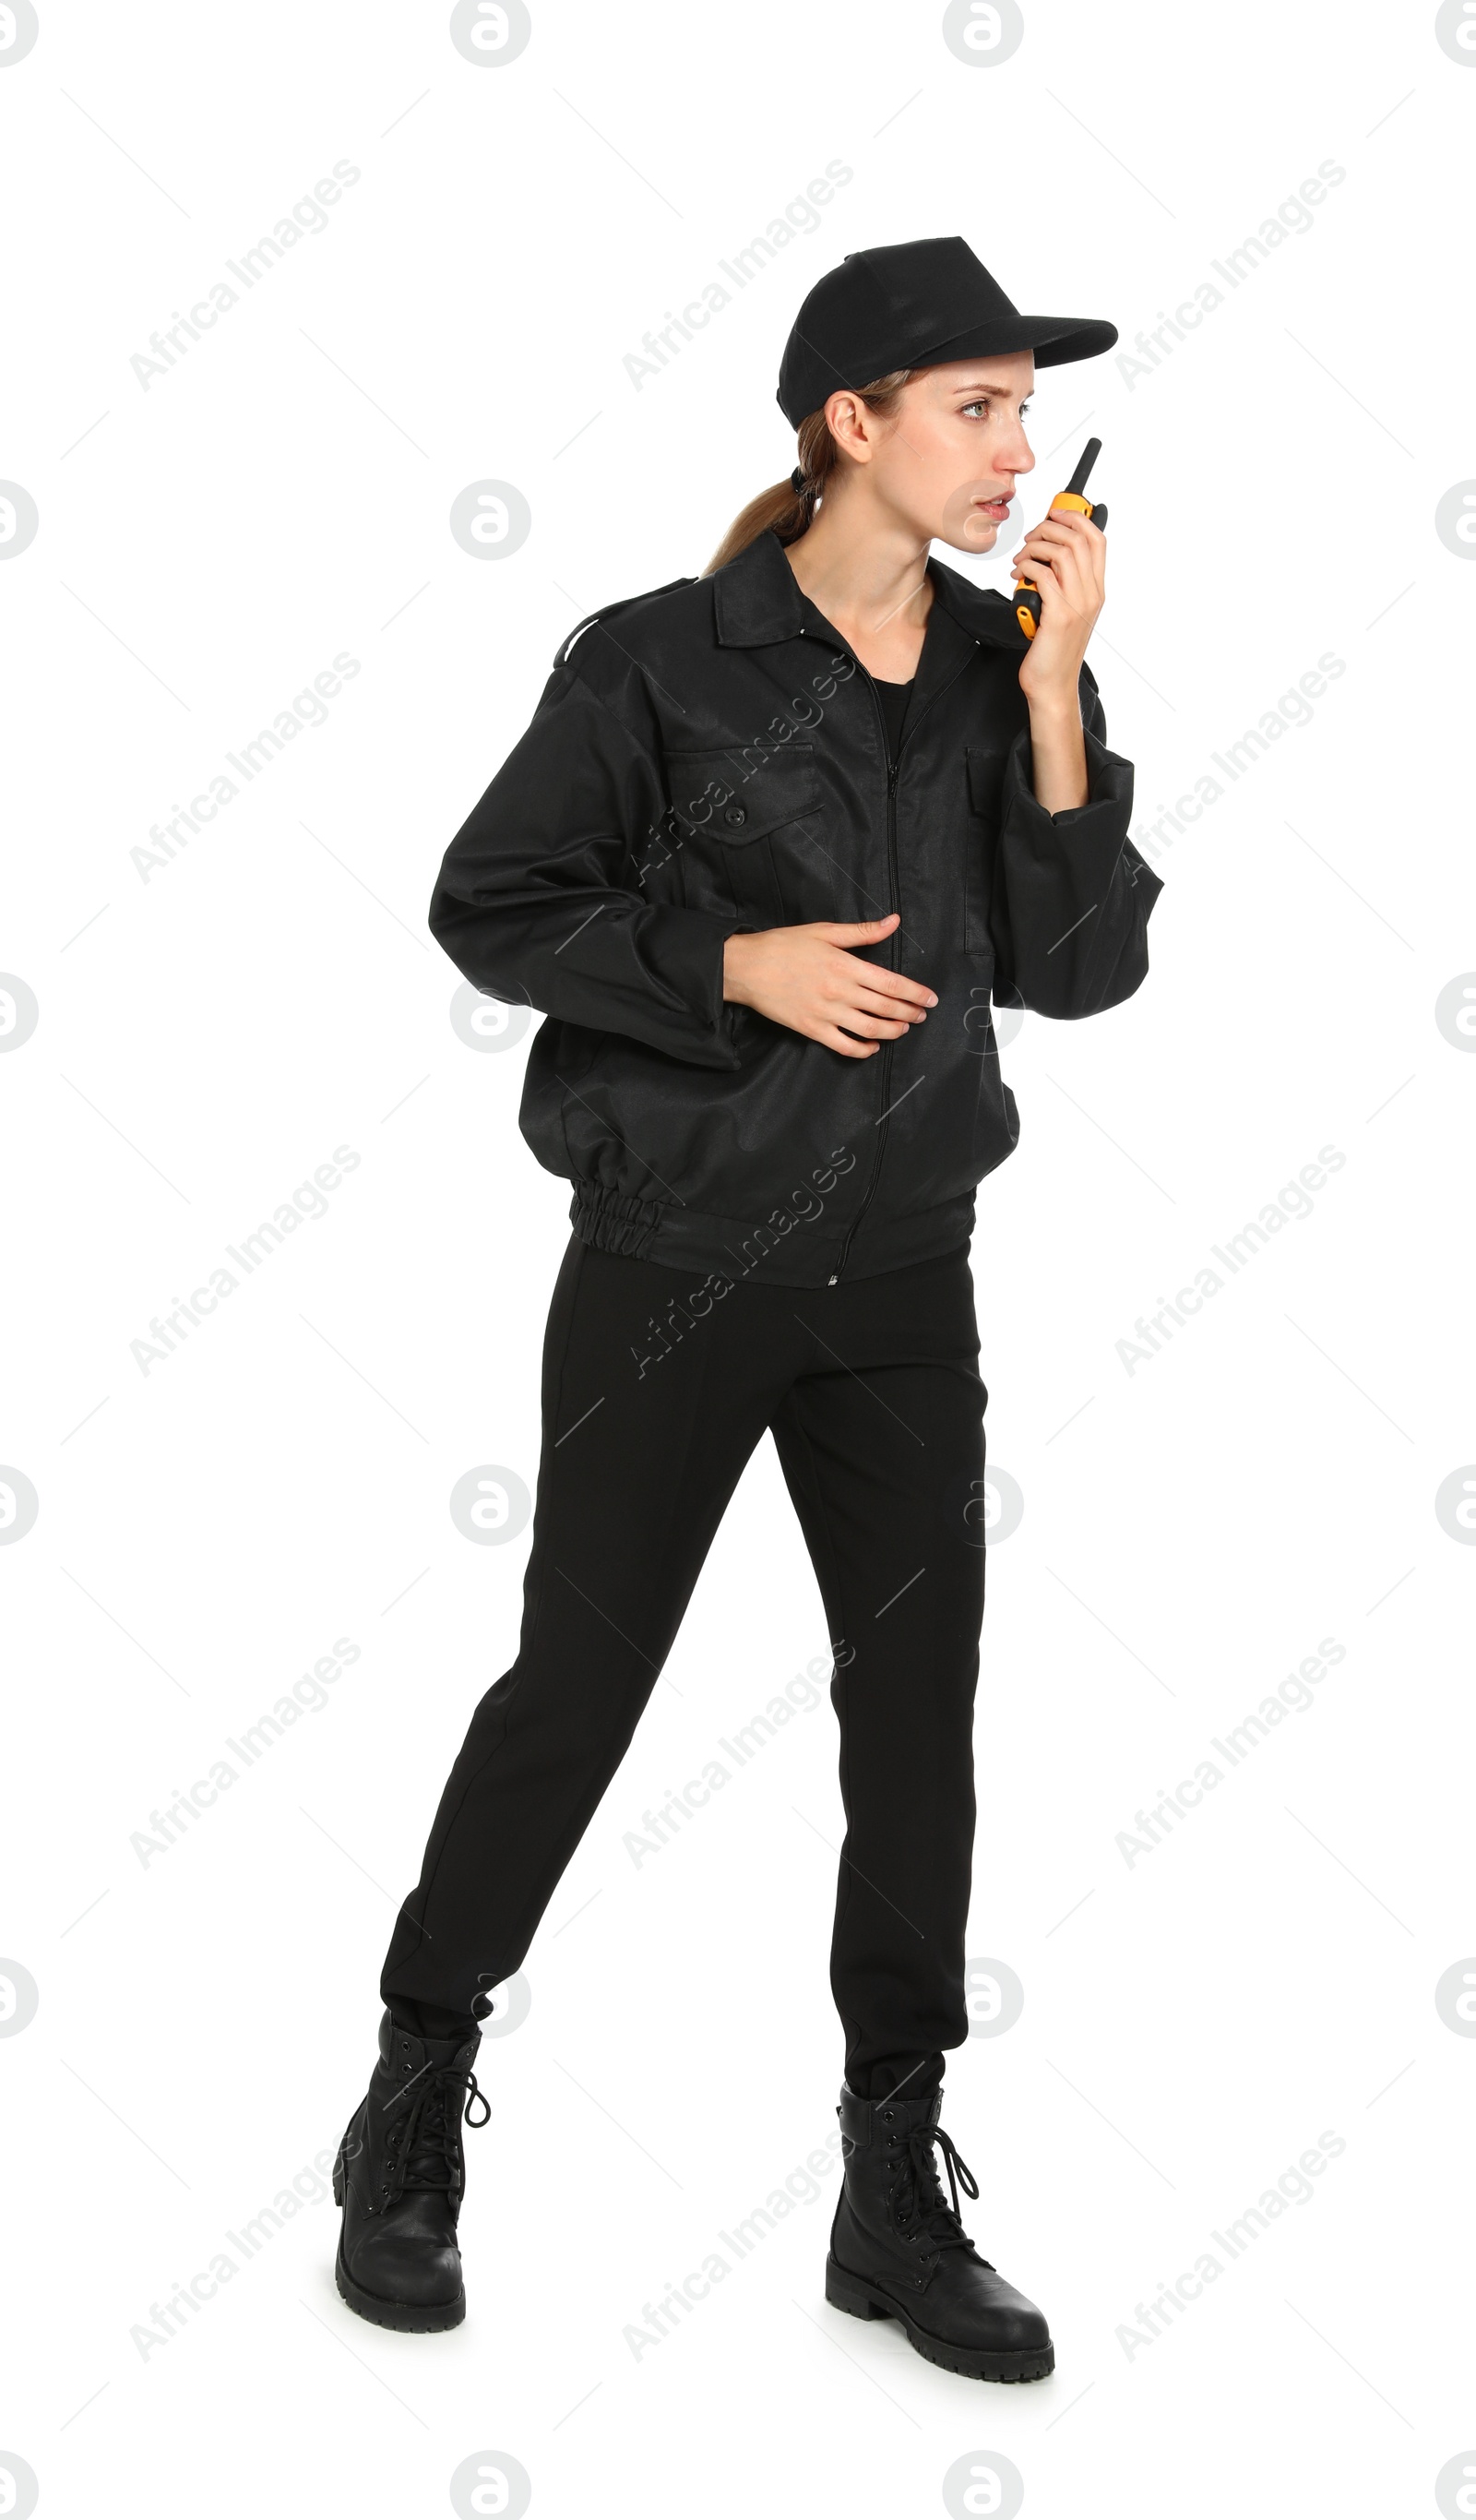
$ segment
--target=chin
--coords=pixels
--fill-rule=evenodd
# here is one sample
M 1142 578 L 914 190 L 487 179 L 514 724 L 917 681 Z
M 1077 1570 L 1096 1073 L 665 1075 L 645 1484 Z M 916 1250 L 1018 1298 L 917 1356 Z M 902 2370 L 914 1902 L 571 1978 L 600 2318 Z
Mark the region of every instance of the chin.
M 975 519 L 962 522 L 949 518 L 939 530 L 936 539 L 959 551 L 976 556 L 987 556 L 993 552 L 999 540 L 1000 523 L 979 514 Z

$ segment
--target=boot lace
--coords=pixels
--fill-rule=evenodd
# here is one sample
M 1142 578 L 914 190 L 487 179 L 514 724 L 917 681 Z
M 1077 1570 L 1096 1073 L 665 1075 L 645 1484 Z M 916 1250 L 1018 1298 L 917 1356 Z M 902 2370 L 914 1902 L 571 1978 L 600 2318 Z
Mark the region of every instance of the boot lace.
M 974 2246 L 961 2224 L 959 2202 L 960 2186 L 970 2201 L 978 2198 L 979 2185 L 945 2129 L 922 2122 L 891 2135 L 889 2141 L 896 2175 L 891 2194 L 899 2234 L 906 2243 L 922 2240 L 938 2248 Z M 944 2199 L 935 2158 L 935 2148 L 942 2155 L 948 2176 L 951 2202 Z
M 386 2177 L 381 2190 L 384 2204 L 393 2204 L 409 2189 L 435 2189 L 456 2193 L 462 2187 L 460 2123 L 480 2129 L 490 2118 L 490 2105 L 472 2071 L 450 2064 L 425 2069 L 385 2104 L 396 2116 L 386 2138 Z M 471 2112 L 478 2101 L 483 2113 L 478 2117 Z M 464 2089 L 467 2096 L 464 2111 L 460 2105 Z

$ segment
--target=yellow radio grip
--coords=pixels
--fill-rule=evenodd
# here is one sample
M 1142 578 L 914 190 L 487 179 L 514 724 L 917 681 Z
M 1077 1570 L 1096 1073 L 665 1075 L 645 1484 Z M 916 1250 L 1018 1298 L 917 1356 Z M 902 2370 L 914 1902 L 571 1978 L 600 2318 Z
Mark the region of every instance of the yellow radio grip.
M 1039 592 L 1035 581 L 1023 578 L 1016 582 L 1015 611 L 1017 620 L 1027 640 L 1034 639 L 1039 621 Z M 1083 514 L 1089 518 L 1094 514 L 1094 503 L 1081 494 L 1063 490 L 1051 500 L 1051 511 L 1068 510 Z

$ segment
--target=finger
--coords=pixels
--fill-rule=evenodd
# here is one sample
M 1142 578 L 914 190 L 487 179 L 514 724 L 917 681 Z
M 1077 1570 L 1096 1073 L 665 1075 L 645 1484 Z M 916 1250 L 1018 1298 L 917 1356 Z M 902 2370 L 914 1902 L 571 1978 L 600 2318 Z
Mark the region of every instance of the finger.
M 1043 539 L 1063 538 L 1069 530 L 1068 519 L 1072 512 L 1058 512 L 1054 514 L 1049 514 L 1027 530 L 1024 538 L 1027 543 Z
M 1042 528 L 1044 534 L 1088 562 L 1104 551 L 1105 533 L 1089 518 L 1078 512 L 1067 511 L 1049 518 Z
M 883 966 L 858 964 L 848 957 L 845 968 L 835 975 L 835 988 L 848 1000 L 855 991 L 879 993 L 887 997 L 906 1001 L 923 1009 L 937 1005 L 937 996 L 926 985 L 890 970 Z
M 853 1040 L 834 1025 L 822 1025 L 808 1029 L 810 1037 L 849 1058 L 864 1058 L 873 1057 L 880 1047 L 879 1043 L 866 1043 Z
M 1043 539 L 1037 556 L 1041 564 L 1053 570 L 1058 583 L 1079 591 L 1083 598 L 1090 592 L 1098 608 L 1104 597 L 1105 538 L 1095 528 L 1088 529 L 1088 519 L 1073 516 L 1071 521 L 1076 530 Z
M 1073 592 L 1090 583 L 1088 556 L 1084 546 L 1074 538 L 1052 546 L 1052 556 L 1050 564 L 1058 584 Z
M 1013 564 L 1033 573 L 1037 569 L 1053 567 L 1057 562 L 1070 559 L 1073 555 L 1072 546 L 1041 538 L 1028 544 L 1022 553 L 1016 556 Z
M 834 1020 L 864 1031 L 871 1037 L 901 1038 L 917 1023 L 923 1019 L 921 1014 L 902 1015 L 895 1009 L 879 1003 L 869 1005 L 865 1000 L 857 1000 L 852 1005 L 839 1007 L 835 1013 Z
M 1040 528 L 1026 537 L 1020 551 L 1013 556 L 1018 561 L 1033 557 L 1049 562 L 1060 550 L 1065 547 L 1061 539 L 1048 535 Z
M 1078 547 L 1067 549 L 1055 545 L 1047 557 L 1038 556 L 1030 560 L 1023 571 L 1016 565 L 1011 573 L 1031 575 L 1039 587 L 1051 589 L 1051 597 L 1043 597 L 1043 603 L 1063 600 L 1068 609 L 1094 613 L 1099 608 L 1105 590 L 1093 575 L 1086 553 Z
M 898 912 L 890 912 L 877 919 L 857 922 L 814 922 L 815 932 L 828 941 L 841 945 L 869 942 L 887 932 L 900 916 Z
M 867 1012 L 882 1015 L 891 1020 L 917 1024 L 926 1020 L 927 1007 L 912 999 L 868 990 L 863 987 L 847 993 L 837 993 L 840 1003 L 865 1008 Z
M 1063 512 L 1056 516 L 1048 518 L 1026 537 L 1026 548 L 1044 552 L 1053 549 L 1085 549 L 1088 520 L 1074 512 Z
M 847 1008 L 840 1009 L 834 1020 L 849 1031 L 869 1040 L 894 1040 L 904 1037 L 909 1027 L 907 1023 L 879 1013 L 872 1013 L 860 1008 Z

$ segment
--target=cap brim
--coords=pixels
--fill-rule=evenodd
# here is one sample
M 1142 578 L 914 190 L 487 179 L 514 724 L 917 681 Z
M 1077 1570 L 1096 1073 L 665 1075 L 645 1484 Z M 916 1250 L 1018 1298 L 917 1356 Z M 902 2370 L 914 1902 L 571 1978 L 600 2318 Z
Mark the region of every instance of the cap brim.
M 1104 320 L 1059 318 L 1020 314 L 992 321 L 912 356 L 908 364 L 916 367 L 1033 350 L 1037 367 L 1052 366 L 1099 356 L 1114 346 L 1119 337 L 1117 327 Z

